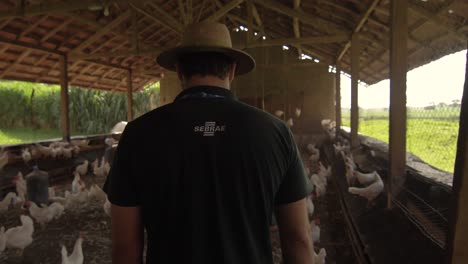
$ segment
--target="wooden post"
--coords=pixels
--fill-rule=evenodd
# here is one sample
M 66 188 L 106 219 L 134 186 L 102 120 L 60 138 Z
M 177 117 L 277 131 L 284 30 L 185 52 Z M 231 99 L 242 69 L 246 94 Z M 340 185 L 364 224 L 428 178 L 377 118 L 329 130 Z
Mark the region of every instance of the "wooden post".
M 392 197 L 396 196 L 404 183 L 405 176 L 406 156 L 406 85 L 407 63 L 407 45 L 408 29 L 407 16 L 408 0 L 400 0 L 398 1 L 391 1 L 391 32 L 390 55 L 390 94 L 389 155 L 390 166 L 389 171 L 389 178 L 387 182 L 388 198 L 387 204 L 388 208 L 392 208 Z
M 127 121 L 132 121 L 133 119 L 133 89 L 132 74 L 132 70 L 130 69 L 128 70 L 127 85 Z
M 449 233 L 447 237 L 447 259 L 446 263 L 460 264 L 468 262 L 468 253 L 465 248 L 468 244 L 468 135 L 468 52 L 467 57 L 464 88 L 461 106 L 457 150 L 454 172 L 452 194 L 449 216 Z
M 359 34 L 355 32 L 352 36 L 351 47 L 351 106 L 351 147 L 355 148 L 359 145 L 358 134 L 359 117 L 358 100 L 358 84 L 360 69 L 359 61 L 360 55 L 360 47 Z
M 341 74 L 341 70 L 338 66 L 338 63 L 337 62 L 335 77 L 335 109 L 336 121 L 336 125 L 337 133 L 341 128 L 341 78 L 340 80 Z
M 69 105 L 68 82 L 68 62 L 67 55 L 60 56 L 60 68 L 61 72 L 60 73 L 61 95 L 61 125 L 62 137 L 64 141 L 70 141 L 70 128 L 69 109 Z

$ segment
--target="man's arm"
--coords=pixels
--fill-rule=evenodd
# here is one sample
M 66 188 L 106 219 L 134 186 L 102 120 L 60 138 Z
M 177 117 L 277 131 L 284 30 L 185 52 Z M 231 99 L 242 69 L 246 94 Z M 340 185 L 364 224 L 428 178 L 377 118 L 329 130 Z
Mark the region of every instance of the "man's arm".
M 298 201 L 290 203 L 278 205 L 276 209 L 276 215 L 279 229 L 283 259 L 285 264 L 313 264 L 313 243 L 310 237 L 310 226 L 308 221 L 306 205 L 306 199 L 302 199 Z
M 123 207 L 112 204 L 111 210 L 112 228 L 112 264 L 143 264 L 143 227 L 140 207 Z

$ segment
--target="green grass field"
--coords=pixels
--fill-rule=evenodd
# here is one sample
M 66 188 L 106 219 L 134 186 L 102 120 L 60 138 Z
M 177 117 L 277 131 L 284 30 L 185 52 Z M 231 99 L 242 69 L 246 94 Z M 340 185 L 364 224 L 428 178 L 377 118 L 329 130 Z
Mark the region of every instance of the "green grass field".
M 43 140 L 57 138 L 61 138 L 61 132 L 58 130 L 35 130 L 28 128 L 18 128 L 12 129 L 0 128 L 0 145 L 18 144 Z
M 449 172 L 453 172 L 456 153 L 456 148 L 459 124 L 455 121 L 448 121 L 432 119 L 408 119 L 407 136 L 407 151 L 412 153 L 433 166 Z M 365 120 L 361 119 L 359 125 L 359 133 L 381 140 L 388 143 L 388 133 L 389 125 L 388 120 L 369 119 Z M 349 119 L 343 119 L 343 126 L 349 126 Z

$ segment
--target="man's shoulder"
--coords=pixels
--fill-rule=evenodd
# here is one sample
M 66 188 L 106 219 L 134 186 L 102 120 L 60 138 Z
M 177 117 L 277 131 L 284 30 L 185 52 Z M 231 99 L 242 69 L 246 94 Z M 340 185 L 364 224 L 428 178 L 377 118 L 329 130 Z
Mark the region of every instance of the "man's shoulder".
M 164 119 L 167 118 L 167 113 L 171 111 L 170 110 L 172 107 L 172 103 L 166 105 L 158 107 L 136 118 L 132 121 L 128 123 L 127 127 L 131 127 L 132 129 L 139 130 L 144 129 L 151 124 L 160 123 L 160 122 L 164 122 Z

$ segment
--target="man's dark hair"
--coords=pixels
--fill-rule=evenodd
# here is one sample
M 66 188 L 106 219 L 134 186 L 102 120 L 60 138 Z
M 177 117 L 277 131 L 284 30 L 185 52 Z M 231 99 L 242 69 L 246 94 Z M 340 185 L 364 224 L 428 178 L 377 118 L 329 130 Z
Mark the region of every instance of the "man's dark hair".
M 228 75 L 234 61 L 232 58 L 221 53 L 211 52 L 204 52 L 200 53 L 186 54 L 179 57 L 178 64 L 179 70 L 184 78 L 189 79 L 195 75 L 199 75 L 203 76 L 212 75 L 216 76 L 221 79 L 225 79 Z

